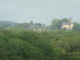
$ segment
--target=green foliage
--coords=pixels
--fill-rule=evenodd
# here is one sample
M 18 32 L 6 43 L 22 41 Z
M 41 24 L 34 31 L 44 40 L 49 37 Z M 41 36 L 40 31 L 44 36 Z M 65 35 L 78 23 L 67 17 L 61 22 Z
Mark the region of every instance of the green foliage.
M 34 25 L 38 25 L 39 27 L 43 25 L 40 23 L 34 23 Z
M 17 39 L 13 38 L 15 39 L 10 39 L 8 43 L 9 47 L 8 46 L 9 55 L 8 56 L 9 60 L 19 60 L 23 57 L 20 56 L 22 56 L 22 52 L 21 51 L 23 48 L 23 41 L 19 40 L 21 39 Z
M 26 41 L 30 43 L 36 42 L 40 40 L 38 36 L 35 34 L 33 33 L 35 32 L 31 32 L 27 31 L 25 32 L 21 32 L 23 33 L 19 34 L 19 38 L 23 40 L 24 41 Z
M 50 32 L 46 31 L 42 32 L 42 31 L 40 32 L 26 31 L 22 29 L 23 30 L 16 28 L 11 29 L 13 30 L 0 30 L 0 59 L 3 60 L 80 60 L 80 39 L 79 35 L 80 37 L 80 32 L 70 31 L 56 30 L 58 31 L 48 31 Z
M 52 24 L 51 29 L 53 30 L 57 29 L 61 29 L 61 23 L 64 22 L 69 22 L 69 19 L 65 18 L 61 19 L 62 20 L 58 19 L 54 19 L 52 20 Z
M 76 56 L 75 58 L 78 56 L 80 56 L 80 54 L 79 54 L 76 53 L 78 52 L 79 53 L 80 52 L 80 45 L 79 47 L 80 43 L 80 38 L 78 37 L 68 37 L 66 38 L 60 38 L 60 40 L 56 41 L 54 41 L 52 45 L 55 49 L 55 47 L 60 48 L 61 53 L 59 58 L 63 60 L 66 59 L 64 60 L 74 59 L 71 57 Z M 75 52 L 77 55 L 73 54 L 75 55 L 69 55 L 73 53 L 73 52 Z M 63 56 L 66 58 L 62 59 L 62 57 Z M 66 57 L 67 55 L 67 59 Z M 78 60 L 79 59 L 80 59 L 79 57 Z
M 29 23 L 22 23 L 24 24 L 19 24 L 16 26 L 14 27 L 17 28 L 29 29 L 29 27 L 32 25 Z
M 69 22 L 69 19 L 65 18 L 61 19 L 61 22 Z
M 9 46 L 8 45 L 3 39 L 0 39 L 0 60 L 8 60 L 8 56 L 9 52 L 7 50 Z
M 0 39 L 5 40 L 3 41 L 8 42 L 9 40 L 9 38 L 5 36 L 0 36 Z
M 7 25 L 3 24 L 5 25 L 0 26 L 0 30 L 6 30 Z
M 17 34 L 21 32 L 25 31 L 25 29 L 19 28 L 13 28 L 9 30 L 11 31 L 11 32 L 15 34 Z
M 42 25 L 45 26 L 45 24 Z
M 60 24 L 59 23 L 59 19 L 54 19 L 53 18 L 52 23 L 51 29 L 58 29 L 58 27 Z
M 74 23 L 74 25 L 72 29 L 74 31 L 80 31 L 80 24 L 76 23 Z
M 39 48 L 35 47 L 28 43 L 29 42 L 24 41 L 23 47 L 24 46 L 22 50 L 23 56 L 24 57 L 29 60 L 32 59 L 38 60 L 42 60 L 43 56 L 42 58 L 43 54 L 40 50 Z

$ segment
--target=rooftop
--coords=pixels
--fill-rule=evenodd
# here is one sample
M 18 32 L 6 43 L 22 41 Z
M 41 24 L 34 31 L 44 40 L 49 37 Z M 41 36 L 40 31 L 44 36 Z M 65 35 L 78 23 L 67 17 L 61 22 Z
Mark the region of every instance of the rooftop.
M 63 25 L 70 25 L 72 23 L 68 22 L 62 22 Z

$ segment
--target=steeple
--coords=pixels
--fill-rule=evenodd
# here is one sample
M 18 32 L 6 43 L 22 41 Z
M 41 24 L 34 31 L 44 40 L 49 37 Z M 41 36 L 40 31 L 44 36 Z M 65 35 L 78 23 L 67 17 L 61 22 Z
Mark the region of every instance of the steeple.
M 70 15 L 70 20 L 72 20 L 71 16 Z
M 72 23 L 72 19 L 70 15 L 70 23 Z

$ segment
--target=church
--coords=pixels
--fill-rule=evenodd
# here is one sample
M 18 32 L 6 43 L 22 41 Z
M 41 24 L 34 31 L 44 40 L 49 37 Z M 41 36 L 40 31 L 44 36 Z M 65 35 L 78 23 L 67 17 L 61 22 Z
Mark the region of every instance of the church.
M 61 25 L 62 30 L 63 29 L 72 30 L 73 24 L 71 16 L 69 22 L 62 22 Z

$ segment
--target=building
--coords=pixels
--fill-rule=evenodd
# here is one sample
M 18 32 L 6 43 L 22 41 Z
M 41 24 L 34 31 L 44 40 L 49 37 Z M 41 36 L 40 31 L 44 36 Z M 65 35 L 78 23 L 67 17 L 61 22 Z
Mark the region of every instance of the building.
M 38 30 L 39 30 L 39 26 L 37 25 L 33 25 L 33 24 L 29 27 L 30 31 L 31 29 L 35 31 Z
M 62 22 L 61 25 L 62 30 L 63 29 L 72 30 L 73 24 L 71 16 L 69 22 Z

